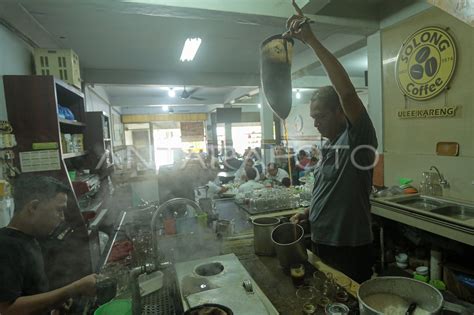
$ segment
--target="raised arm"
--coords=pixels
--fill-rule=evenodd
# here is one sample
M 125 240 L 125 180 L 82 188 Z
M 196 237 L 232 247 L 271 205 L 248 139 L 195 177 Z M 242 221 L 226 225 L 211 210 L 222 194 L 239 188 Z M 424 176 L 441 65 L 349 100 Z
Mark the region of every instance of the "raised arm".
M 321 43 L 313 33 L 309 24 L 309 20 L 304 17 L 303 13 L 294 0 L 291 1 L 297 13 L 288 19 L 287 24 L 288 31 L 283 35 L 296 38 L 307 44 L 313 50 L 323 66 L 335 90 L 338 94 L 344 112 L 349 121 L 353 124 L 356 122 L 365 109 L 346 71 L 334 55 L 325 47 Z

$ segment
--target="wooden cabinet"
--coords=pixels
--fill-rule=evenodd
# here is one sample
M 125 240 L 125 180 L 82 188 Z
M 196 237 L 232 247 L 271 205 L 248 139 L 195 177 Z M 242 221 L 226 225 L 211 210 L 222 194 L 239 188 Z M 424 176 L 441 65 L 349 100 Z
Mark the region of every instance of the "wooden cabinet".
M 84 107 L 84 96 L 82 92 L 51 76 L 3 76 L 8 118 L 14 130 L 18 145 L 14 148 L 16 166 L 23 172 L 34 172 L 34 174 L 52 176 L 66 183 L 72 188 L 68 196 L 68 207 L 65 213 L 65 221 L 73 230 L 62 241 L 56 240 L 50 240 L 42 242 L 45 260 L 45 268 L 52 288 L 61 286 L 92 272 L 88 232 L 68 173 L 71 169 L 82 168 L 87 164 L 87 151 L 78 149 L 78 146 L 68 152 L 61 134 L 76 135 L 84 135 L 87 128 Z M 68 108 L 74 116 L 74 120 L 69 120 L 58 117 L 58 105 Z M 38 160 L 42 163 L 32 162 Z

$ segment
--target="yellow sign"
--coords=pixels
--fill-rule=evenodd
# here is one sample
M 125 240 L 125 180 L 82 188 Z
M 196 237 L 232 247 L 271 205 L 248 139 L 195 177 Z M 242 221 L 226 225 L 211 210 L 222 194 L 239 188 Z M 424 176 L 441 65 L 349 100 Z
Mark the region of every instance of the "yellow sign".
M 450 117 L 454 117 L 456 113 L 458 106 L 452 107 L 442 107 L 438 108 L 420 109 L 407 109 L 398 111 L 398 118 L 404 119 L 423 118 L 433 118 Z
M 427 27 L 417 31 L 408 38 L 402 46 L 399 52 L 397 60 L 396 73 L 397 80 L 400 90 L 407 96 L 415 100 L 427 100 L 437 95 L 445 89 L 451 78 L 454 72 L 456 63 L 456 49 L 454 41 L 450 34 L 440 27 Z

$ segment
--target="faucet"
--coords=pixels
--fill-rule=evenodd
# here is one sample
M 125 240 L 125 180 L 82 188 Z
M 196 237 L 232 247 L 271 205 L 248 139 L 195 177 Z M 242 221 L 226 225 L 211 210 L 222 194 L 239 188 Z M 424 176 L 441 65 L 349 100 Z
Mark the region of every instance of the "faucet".
M 162 204 L 154 211 L 151 223 L 152 250 L 153 257 L 155 265 L 159 268 L 170 265 L 170 262 L 165 262 L 161 263 L 160 261 L 162 258 L 158 249 L 158 235 L 159 229 L 157 225 L 158 219 L 162 217 L 162 212 L 172 206 L 182 205 L 187 206 L 191 206 L 194 210 L 196 216 L 202 210 L 197 203 L 191 200 L 184 198 L 175 198 L 167 201 Z
M 153 264 L 147 264 L 131 269 L 129 274 L 130 276 L 131 287 L 132 301 L 132 315 L 142 315 L 142 307 L 140 290 L 138 278 L 141 274 L 148 274 L 156 270 L 156 266 Z
M 439 171 L 437 167 L 436 166 L 432 166 L 431 165 L 430 170 L 435 170 L 439 178 L 439 182 L 443 188 L 448 188 L 450 187 L 448 182 Z

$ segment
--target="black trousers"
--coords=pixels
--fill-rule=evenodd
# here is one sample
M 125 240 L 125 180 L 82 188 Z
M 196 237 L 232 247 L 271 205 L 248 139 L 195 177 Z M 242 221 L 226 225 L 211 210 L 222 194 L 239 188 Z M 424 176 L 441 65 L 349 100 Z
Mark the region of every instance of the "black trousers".
M 313 252 L 326 264 L 343 273 L 359 283 L 363 282 L 370 279 L 373 273 L 372 268 L 375 262 L 375 256 L 373 246 L 372 244 L 354 247 L 346 246 L 331 246 L 319 244 L 312 242 Z

